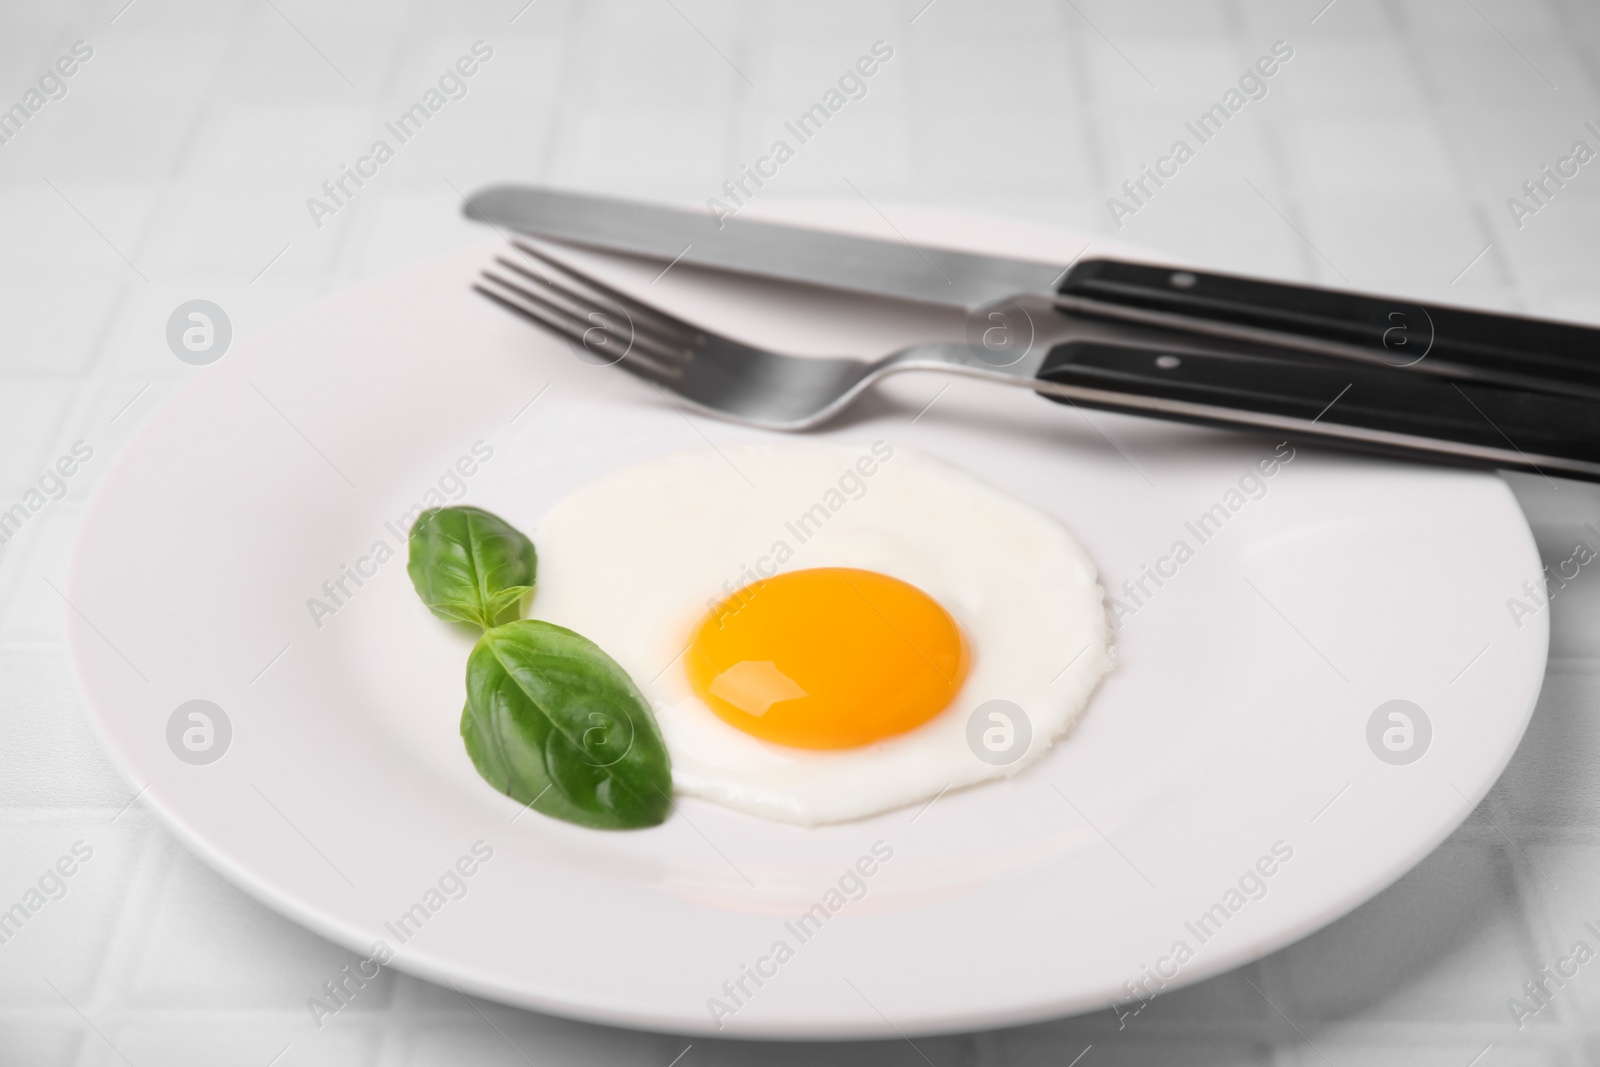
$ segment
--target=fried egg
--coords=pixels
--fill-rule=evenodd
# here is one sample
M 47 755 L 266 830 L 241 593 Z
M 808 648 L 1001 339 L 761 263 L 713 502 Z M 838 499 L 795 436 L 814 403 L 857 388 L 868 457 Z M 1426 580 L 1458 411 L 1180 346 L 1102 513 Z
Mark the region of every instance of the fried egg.
M 589 636 L 626 669 L 650 701 L 671 756 L 675 789 L 762 817 L 804 826 L 862 818 L 1016 772 L 1040 758 L 1070 727 L 1113 662 L 1109 625 L 1094 564 L 1056 519 L 942 460 L 883 441 L 854 445 L 804 440 L 687 451 L 630 467 L 590 484 L 553 506 L 533 532 L 542 564 L 531 614 Z

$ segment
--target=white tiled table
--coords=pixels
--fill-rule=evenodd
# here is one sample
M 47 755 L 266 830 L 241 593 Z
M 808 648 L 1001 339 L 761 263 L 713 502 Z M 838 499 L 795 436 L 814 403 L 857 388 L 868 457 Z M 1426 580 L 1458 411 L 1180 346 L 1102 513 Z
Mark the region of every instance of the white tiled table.
M 1123 0 L 747 3 L 682 0 L 320 4 L 296 0 L 72 0 L 0 7 L 0 107 L 7 107 L 80 38 L 95 54 L 0 152 L 0 503 L 7 507 L 76 439 L 92 443 L 95 459 L 0 552 L 0 902 L 10 904 L 76 839 L 92 842 L 95 858 L 0 953 L 0 1065 L 22 1065 L 671 1064 L 688 1040 L 602 1029 L 473 1001 L 408 977 L 385 975 L 321 1032 L 312 1027 L 304 999 L 352 956 L 259 906 L 193 859 L 131 800 L 84 726 L 64 645 L 65 607 L 56 593 L 86 496 L 130 432 L 193 372 L 164 346 L 163 323 L 176 304 L 202 294 L 226 307 L 239 338 L 348 285 L 482 235 L 459 219 L 457 189 L 516 178 L 699 204 L 880 38 L 896 52 L 869 88 L 761 194 L 769 198 L 850 198 L 847 179 L 876 203 L 931 203 L 1112 233 L 1105 201 L 1277 39 L 1291 42 L 1296 58 L 1118 234 L 1218 266 L 1582 319 L 1600 319 L 1600 162 L 1586 167 L 1519 231 L 1504 201 L 1600 124 L 1600 9 L 1581 0 L 1335 0 Z M 1530 733 L 1503 780 L 1457 834 L 1391 890 L 1321 933 L 1239 971 L 1161 998 L 1121 1032 L 1111 1012 L 1020 1029 L 940 1039 L 818 1046 L 693 1042 L 682 1067 L 739 1062 L 1030 1064 L 1101 1064 L 1575 1064 L 1600 1061 L 1600 967 L 1587 968 L 1520 1032 L 1505 1002 L 1600 914 L 1600 581 L 1587 573 L 1553 603 L 1550 671 Z M 479 38 L 496 50 L 469 88 L 319 231 L 303 203 Z M 1600 521 L 1600 487 L 1514 480 L 1548 562 L 1566 558 L 1585 521 Z

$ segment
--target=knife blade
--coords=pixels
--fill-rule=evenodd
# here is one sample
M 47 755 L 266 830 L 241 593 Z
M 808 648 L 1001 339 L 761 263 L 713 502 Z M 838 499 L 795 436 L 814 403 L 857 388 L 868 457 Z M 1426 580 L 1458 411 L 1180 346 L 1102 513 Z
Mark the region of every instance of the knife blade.
M 969 308 L 1014 298 L 1023 293 L 1049 294 L 1068 266 L 913 245 L 908 241 L 888 241 L 736 218 L 718 220 L 704 212 L 534 186 L 496 185 L 470 195 L 463 210 L 467 217 L 519 233 L 602 250 L 927 303 Z

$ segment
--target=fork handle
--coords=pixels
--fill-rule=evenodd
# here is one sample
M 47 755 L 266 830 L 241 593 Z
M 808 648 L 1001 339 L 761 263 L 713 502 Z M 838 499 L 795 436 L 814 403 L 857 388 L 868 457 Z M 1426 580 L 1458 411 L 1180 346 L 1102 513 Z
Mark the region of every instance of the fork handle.
M 1316 441 L 1392 455 L 1484 467 L 1519 469 L 1600 482 L 1600 402 L 1536 391 L 1507 389 L 1420 375 L 1396 367 L 1301 362 L 1263 355 L 1187 351 L 1180 336 L 1168 347 L 1081 340 L 1058 345 L 1048 352 L 1035 379 L 1050 400 L 1227 428 L 1270 431 L 1297 440 Z
M 1181 317 L 1199 325 L 1222 324 L 1341 344 L 1379 356 L 1375 363 L 1417 367 L 1419 372 L 1600 398 L 1600 330 L 1567 324 L 1205 272 L 1101 259 L 1076 264 L 1058 288 L 1059 295 L 1121 308 Z

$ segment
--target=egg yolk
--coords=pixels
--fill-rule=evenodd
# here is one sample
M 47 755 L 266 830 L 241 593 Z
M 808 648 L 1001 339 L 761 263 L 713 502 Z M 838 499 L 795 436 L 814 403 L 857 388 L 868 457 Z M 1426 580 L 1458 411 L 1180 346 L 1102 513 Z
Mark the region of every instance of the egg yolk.
M 951 614 L 919 588 L 878 572 L 849 568 L 820 568 L 791 572 L 754 583 L 718 604 L 700 625 L 686 654 L 687 675 L 695 692 L 724 722 L 764 740 L 807 749 L 849 749 L 908 731 L 934 717 L 952 701 L 966 677 L 970 657 L 962 634 Z

